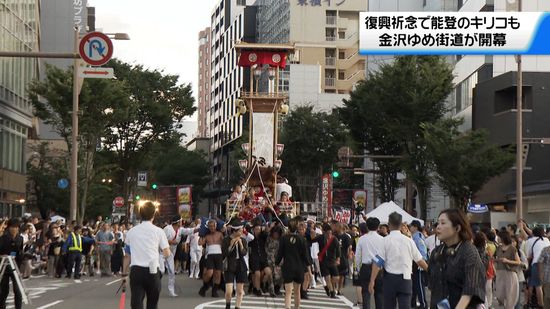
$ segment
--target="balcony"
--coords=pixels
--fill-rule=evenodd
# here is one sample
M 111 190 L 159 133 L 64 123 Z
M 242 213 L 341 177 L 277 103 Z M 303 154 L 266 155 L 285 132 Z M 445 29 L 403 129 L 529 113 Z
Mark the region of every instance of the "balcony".
M 336 85 L 336 79 L 333 77 L 326 77 L 325 80 L 325 87 L 335 87 Z
M 326 24 L 329 25 L 336 25 L 337 23 L 337 16 L 326 16 Z
M 328 66 L 335 66 L 336 64 L 336 57 L 326 57 L 325 60 L 326 58 L 325 64 Z

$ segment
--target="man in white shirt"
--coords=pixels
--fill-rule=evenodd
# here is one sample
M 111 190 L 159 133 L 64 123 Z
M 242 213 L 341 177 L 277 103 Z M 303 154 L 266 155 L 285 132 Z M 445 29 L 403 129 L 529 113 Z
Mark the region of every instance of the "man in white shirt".
M 168 286 L 169 296 L 173 297 L 177 297 L 177 294 L 175 292 L 175 271 L 174 260 L 175 254 L 177 247 L 181 240 L 182 236 L 187 236 L 199 231 L 192 228 L 185 228 L 181 227 L 181 216 L 176 214 L 171 221 L 171 225 L 166 226 L 163 230 L 167 237 L 170 248 L 171 253 L 169 257 L 162 257 L 161 263 L 165 264 L 168 274 Z
M 359 272 L 359 280 L 361 283 L 362 293 L 363 309 L 370 309 L 370 300 L 371 294 L 368 289 L 372 272 L 372 267 L 373 263 L 383 250 L 384 246 L 384 238 L 377 233 L 380 223 L 379 219 L 373 217 L 366 220 L 366 222 L 368 233 L 361 236 L 358 241 L 356 249 L 355 262 Z M 375 304 L 376 309 L 383 309 L 383 294 L 382 275 L 380 273 L 375 280 L 374 292 Z
M 550 246 L 550 241 L 545 236 L 544 231 L 542 227 L 535 227 L 532 232 L 534 236 L 527 240 L 527 250 L 526 254 L 528 259 L 532 259 L 530 267 L 530 275 L 528 280 L 529 294 L 532 295 L 533 291 L 536 293 L 538 304 L 542 306 L 543 302 L 543 297 L 542 284 L 540 276 L 538 261 L 542 252 L 544 248 Z
M 190 274 L 189 278 L 199 279 L 200 267 L 200 260 L 202 256 L 203 247 L 199 245 L 200 236 L 198 231 L 188 236 L 186 243 L 188 245 L 190 257 Z M 200 227 L 200 220 L 199 225 Z
M 126 255 L 124 260 L 123 277 L 127 275 L 130 266 L 131 309 L 143 309 L 143 299 L 147 296 L 147 308 L 157 308 L 161 287 L 161 275 L 159 271 L 159 258 L 158 253 L 160 249 L 165 257 L 170 256 L 170 250 L 168 240 L 163 230 L 152 224 L 156 211 L 156 206 L 151 202 L 147 202 L 139 208 L 139 211 L 142 223 L 134 227 L 127 233 L 126 240 Z
M 435 231 L 437 227 L 437 223 L 436 222 L 433 226 L 433 234 L 427 237 L 425 241 L 428 251 L 428 256 L 430 256 L 432 251 L 438 246 L 441 244 L 441 241 L 438 239 L 436 234 Z
M 381 269 L 386 269 L 383 280 L 384 292 L 384 307 L 394 309 L 398 303 L 400 309 L 410 308 L 412 292 L 412 281 L 411 279 L 413 262 L 416 262 L 418 266 L 427 271 L 428 266 L 412 239 L 402 234 L 400 230 L 402 223 L 402 215 L 394 211 L 389 217 L 390 234 L 384 238 L 384 243 L 383 250 L 376 257 L 376 261 L 372 266 L 372 272 L 369 285 L 369 293 L 373 295 L 375 286 L 375 281 Z

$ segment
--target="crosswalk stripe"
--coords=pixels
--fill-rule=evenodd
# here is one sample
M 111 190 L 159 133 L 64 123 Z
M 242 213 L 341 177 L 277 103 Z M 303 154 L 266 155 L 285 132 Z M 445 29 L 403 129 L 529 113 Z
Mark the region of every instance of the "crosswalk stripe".
M 311 309 L 338 309 L 351 308 L 353 307 L 353 303 L 343 296 L 339 296 L 335 299 L 327 297 L 325 292 L 320 290 L 309 290 L 308 293 L 309 299 L 307 300 L 302 299 L 300 303 L 300 308 Z M 253 309 L 280 308 L 285 308 L 284 301 L 284 297 L 280 297 L 272 298 L 268 296 L 258 297 L 251 295 L 245 295 L 240 308 Z M 221 299 L 205 303 L 199 305 L 194 309 L 204 309 L 225 308 L 225 300 Z M 232 306 L 236 305 L 234 297 L 231 302 Z

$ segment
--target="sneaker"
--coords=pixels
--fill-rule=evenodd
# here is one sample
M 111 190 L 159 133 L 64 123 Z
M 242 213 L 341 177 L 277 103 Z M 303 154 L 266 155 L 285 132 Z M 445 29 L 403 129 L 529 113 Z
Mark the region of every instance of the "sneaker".
M 261 290 L 256 290 L 255 288 L 253 291 L 254 295 L 259 296 L 257 297 L 261 297 L 262 295 L 262 294 Z
M 300 295 L 301 297 L 299 298 L 306 300 L 310 299 L 309 298 L 307 292 L 308 291 L 302 290 Z
M 170 297 L 176 297 L 179 296 L 175 293 L 171 291 L 168 292 L 170 293 L 168 293 Z
M 334 291 L 331 291 L 330 294 L 330 298 L 332 299 L 336 299 L 337 297 Z

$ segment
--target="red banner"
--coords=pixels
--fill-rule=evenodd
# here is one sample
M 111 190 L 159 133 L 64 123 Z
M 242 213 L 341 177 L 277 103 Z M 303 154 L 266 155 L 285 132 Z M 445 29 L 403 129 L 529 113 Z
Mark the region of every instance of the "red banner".
M 327 214 L 330 216 L 332 213 L 332 176 L 328 174 L 324 174 L 322 178 L 321 199 L 322 197 L 321 203 L 322 201 L 322 207 L 326 207 L 327 211 Z
M 278 67 L 283 68 L 286 66 L 286 62 L 287 56 L 285 52 L 280 52 L 258 51 L 242 51 L 240 55 L 238 65 L 244 67 L 250 67 L 254 65 L 262 66 L 266 64 L 272 67 Z
M 351 211 L 352 210 L 343 208 L 341 209 L 334 209 L 333 214 L 333 218 L 339 222 L 347 224 L 349 224 L 349 223 L 351 219 Z

